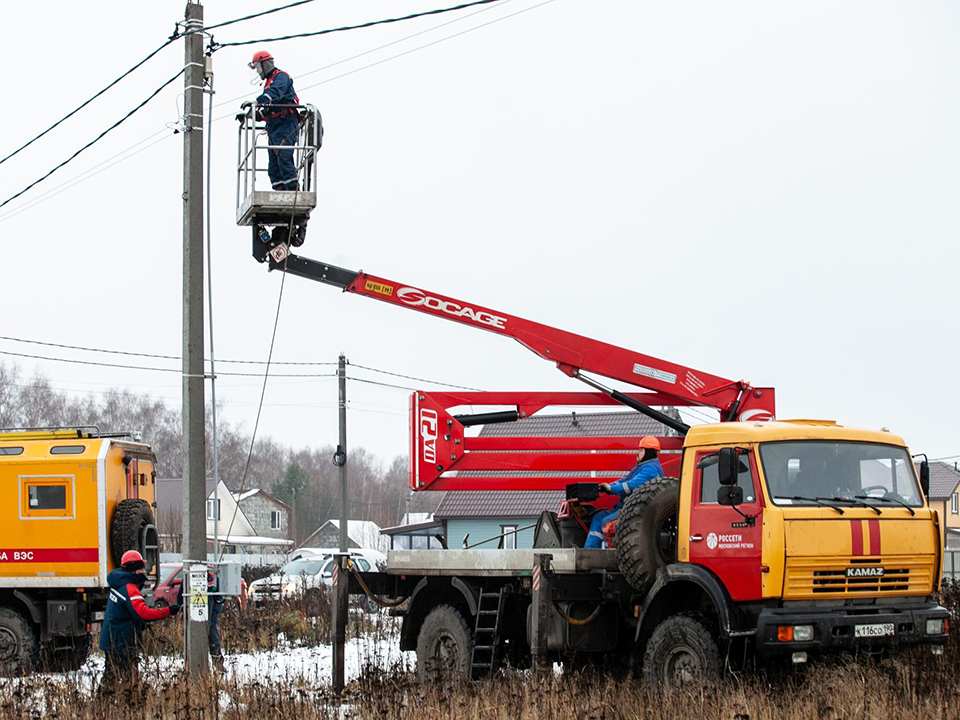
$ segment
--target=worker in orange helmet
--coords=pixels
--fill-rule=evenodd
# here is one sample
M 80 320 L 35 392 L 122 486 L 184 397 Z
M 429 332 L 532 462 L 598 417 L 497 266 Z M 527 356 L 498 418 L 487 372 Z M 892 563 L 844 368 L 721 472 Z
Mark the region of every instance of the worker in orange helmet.
M 113 691 L 129 684 L 131 679 L 135 679 L 144 625 L 148 622 L 162 620 L 175 615 L 180 611 L 180 605 L 173 605 L 168 608 L 154 608 L 147 606 L 142 596 L 141 591 L 147 579 L 144 559 L 137 550 L 128 550 L 121 556 L 121 566 L 108 573 L 107 580 L 110 590 L 101 630 L 99 647 L 104 652 L 105 662 L 104 681 L 101 686 L 101 691 Z
M 601 548 L 604 542 L 603 527 L 617 518 L 619 510 L 622 506 L 624 498 L 648 481 L 663 476 L 663 469 L 657 457 L 661 447 L 658 437 L 646 436 L 640 441 L 638 455 L 638 463 L 624 478 L 612 483 L 601 483 L 598 489 L 602 492 L 621 496 L 621 498 L 612 510 L 600 511 L 594 515 L 584 548 Z
M 282 149 L 278 146 L 294 146 L 298 137 L 298 111 L 293 106 L 299 105 L 299 99 L 295 91 L 292 79 L 288 73 L 276 68 L 273 57 L 269 52 L 261 50 L 255 53 L 249 67 L 255 70 L 264 82 L 263 92 L 255 99 L 259 107 L 258 119 L 265 121 L 270 146 L 277 146 L 268 151 L 268 174 L 274 191 L 297 190 L 297 171 L 293 159 L 294 149 Z

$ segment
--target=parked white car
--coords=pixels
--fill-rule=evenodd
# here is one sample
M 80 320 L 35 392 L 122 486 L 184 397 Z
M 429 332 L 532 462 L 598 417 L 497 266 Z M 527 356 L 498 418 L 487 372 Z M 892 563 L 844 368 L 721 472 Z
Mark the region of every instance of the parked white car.
M 297 598 L 310 589 L 325 586 L 331 586 L 334 560 L 333 554 L 340 551 L 331 549 L 308 550 L 297 551 L 297 558 L 287 563 L 278 573 L 251 583 L 248 592 L 249 598 L 255 604 Z M 365 549 L 357 549 L 350 552 L 351 558 L 360 572 L 381 569 L 385 566 L 386 556 L 378 551 Z

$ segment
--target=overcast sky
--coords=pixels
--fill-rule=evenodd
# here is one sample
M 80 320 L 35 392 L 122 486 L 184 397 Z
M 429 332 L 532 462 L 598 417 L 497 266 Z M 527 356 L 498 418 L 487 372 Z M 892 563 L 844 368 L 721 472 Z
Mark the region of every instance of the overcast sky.
M 320 198 L 302 254 L 526 317 L 732 379 L 777 388 L 778 417 L 832 418 L 845 425 L 889 428 L 932 457 L 960 454 L 956 317 L 960 178 L 960 6 L 952 2 L 692 2 L 509 0 L 476 10 L 330 36 L 264 44 L 294 78 L 301 100 L 320 107 L 327 132 L 320 160 Z M 110 349 L 177 355 L 181 352 L 182 135 L 175 135 L 183 83 L 178 81 L 106 139 L 0 212 L 8 256 L 2 267 L 5 336 Z M 285 287 L 274 359 L 334 363 L 342 350 L 354 364 L 490 390 L 580 390 L 584 387 L 510 340 L 289 277 Z M 5 5 L 2 40 L 8 68 L 1 157 L 93 94 L 164 41 L 184 14 L 182 1 L 103 6 L 63 1 Z M 265 360 L 281 281 L 249 257 L 249 230 L 235 226 L 236 107 L 257 92 L 246 63 L 256 46 L 216 52 L 212 182 L 214 315 L 218 358 Z M 58 163 L 137 104 L 182 66 L 183 46 L 177 42 L 76 117 L 0 167 L 0 202 Z M 268 386 L 260 431 L 294 447 L 336 443 L 336 386 L 333 378 L 276 378 Z M 414 0 L 356 2 L 321 1 L 214 32 L 219 42 L 267 37 L 361 22 L 449 4 Z M 349 441 L 387 458 L 406 451 L 408 391 L 350 383 Z M 0 357 L 79 395 L 120 387 L 180 402 L 179 375 Z M 260 392 L 258 379 L 221 377 L 217 386 L 225 420 L 252 428 Z M 180 369 L 177 363 L 79 353 L 0 340 L 0 351 Z M 267 2 L 213 0 L 204 4 L 208 25 L 264 9 Z M 430 387 L 354 368 L 356 377 Z M 60 185 L 87 171 L 101 171 L 72 187 Z M 123 151 L 139 153 L 108 168 L 104 163 Z

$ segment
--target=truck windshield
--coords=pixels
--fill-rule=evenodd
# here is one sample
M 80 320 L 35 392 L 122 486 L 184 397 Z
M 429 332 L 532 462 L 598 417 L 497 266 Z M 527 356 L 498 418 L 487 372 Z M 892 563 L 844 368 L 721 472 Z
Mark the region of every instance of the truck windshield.
M 765 478 L 771 496 L 775 505 L 819 505 L 824 500 L 840 501 L 849 500 L 851 505 L 861 505 L 865 502 L 885 508 L 893 508 L 898 506 L 919 507 L 923 505 L 912 462 L 905 449 L 901 447 L 872 443 L 813 441 L 786 441 L 760 444 L 759 454 Z

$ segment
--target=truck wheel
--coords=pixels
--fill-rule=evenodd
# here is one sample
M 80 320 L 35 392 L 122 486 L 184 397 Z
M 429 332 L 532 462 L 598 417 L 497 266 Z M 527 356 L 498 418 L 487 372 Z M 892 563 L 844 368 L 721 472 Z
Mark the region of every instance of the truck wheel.
M 676 560 L 676 537 L 679 502 L 679 481 L 675 478 L 660 478 L 644 483 L 627 498 L 618 516 L 614 543 L 617 555 L 619 569 L 634 588 L 643 594 L 651 587 L 657 570 Z
M 711 632 L 701 618 L 688 615 L 674 615 L 661 622 L 654 631 L 647 645 L 643 663 L 643 677 L 646 684 L 651 687 L 664 689 L 687 687 L 691 684 L 702 684 L 719 678 L 722 670 L 722 662 L 719 648 Z
M 116 506 L 111 523 L 111 550 L 115 564 L 119 566 L 123 553 L 132 549 L 140 550 L 147 543 L 157 545 L 157 539 L 154 518 L 150 505 L 143 499 L 124 499 Z M 157 561 L 156 550 L 144 554 L 147 573 L 151 574 Z
M 472 631 L 462 613 L 452 606 L 444 604 L 435 608 L 426 616 L 419 633 L 417 643 L 417 669 L 421 682 L 453 681 L 460 682 L 469 680 L 473 645 Z
M 34 627 L 24 616 L 12 609 L 0 606 L 0 674 L 7 676 L 13 676 L 28 673 L 36 666 L 39 658 L 39 640 Z

